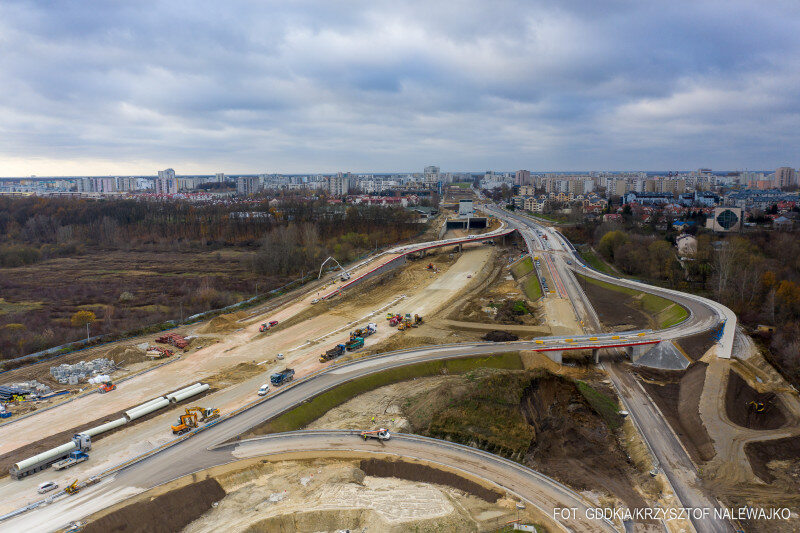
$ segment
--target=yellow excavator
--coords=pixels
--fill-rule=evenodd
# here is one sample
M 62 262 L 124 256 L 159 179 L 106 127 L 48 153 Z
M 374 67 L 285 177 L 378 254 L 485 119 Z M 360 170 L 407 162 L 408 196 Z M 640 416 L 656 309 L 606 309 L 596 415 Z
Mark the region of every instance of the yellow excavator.
M 765 402 L 761 401 L 751 401 L 749 402 L 748 403 L 748 407 L 753 406 L 755 411 L 758 412 L 762 412 L 765 410 L 766 406 Z
M 74 482 L 65 488 L 65 492 L 69 495 L 76 493 L 79 489 L 78 485 L 78 481 L 77 478 Z
M 217 418 L 221 415 L 218 408 L 205 408 L 196 406 L 185 409 L 185 414 L 179 416 L 178 424 L 171 426 L 173 434 L 180 435 L 188 432 L 198 426 L 200 422 L 208 422 Z

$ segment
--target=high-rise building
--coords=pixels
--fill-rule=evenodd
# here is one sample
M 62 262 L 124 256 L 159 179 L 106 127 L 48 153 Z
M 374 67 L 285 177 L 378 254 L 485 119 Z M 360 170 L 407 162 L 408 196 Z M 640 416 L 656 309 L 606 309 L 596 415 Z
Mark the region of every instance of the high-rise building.
M 336 176 L 328 176 L 325 178 L 327 187 L 326 187 L 330 195 L 335 196 L 344 196 L 349 193 L 351 186 L 351 174 L 339 172 Z
M 779 167 L 775 172 L 775 186 L 781 188 L 789 187 L 798 184 L 797 176 L 797 172 L 793 168 L 789 167 Z
M 523 185 L 531 185 L 531 175 L 530 171 L 526 170 L 518 170 L 515 174 L 514 184 L 522 186 Z
M 177 194 L 178 190 L 177 181 L 175 177 L 175 170 L 169 168 L 162 171 L 158 171 L 158 176 L 155 182 L 155 194 Z
M 437 166 L 426 166 L 424 170 L 423 176 L 426 183 L 434 183 L 438 182 L 440 178 L 439 173 L 440 175 L 440 168 Z
M 261 190 L 261 180 L 256 176 L 240 176 L 236 178 L 237 189 L 237 193 L 241 195 L 249 195 L 254 194 Z
M 218 183 L 224 183 L 225 181 L 225 174 L 223 173 L 217 173 L 216 172 L 214 181 Z

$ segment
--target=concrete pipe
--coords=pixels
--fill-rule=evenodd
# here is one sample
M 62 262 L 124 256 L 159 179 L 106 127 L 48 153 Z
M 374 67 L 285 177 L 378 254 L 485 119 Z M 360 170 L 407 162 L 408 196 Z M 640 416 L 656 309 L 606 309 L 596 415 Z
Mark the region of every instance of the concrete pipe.
M 98 434 L 114 429 L 123 425 L 127 423 L 127 419 L 123 417 L 116 420 L 111 421 L 101 425 L 82 432 L 83 433 L 92 437 Z
M 167 398 L 174 403 L 176 402 L 175 397 L 176 397 L 192 390 L 200 388 L 203 385 L 200 383 L 196 383 L 190 386 L 171 393 L 166 395 L 166 399 Z
M 170 403 L 166 398 L 162 398 L 157 402 L 144 407 L 138 408 L 131 410 L 125 412 L 125 416 L 131 421 L 146 415 L 150 413 L 160 409 L 166 406 Z
M 173 401 L 176 403 L 188 398 L 194 396 L 203 392 L 209 389 L 211 385 L 204 384 L 199 387 L 191 389 L 179 395 L 173 396 Z
M 21 461 L 17 463 L 13 466 L 19 471 L 24 470 L 40 462 L 60 457 L 69 453 L 77 448 L 76 444 L 73 442 L 69 442 Z

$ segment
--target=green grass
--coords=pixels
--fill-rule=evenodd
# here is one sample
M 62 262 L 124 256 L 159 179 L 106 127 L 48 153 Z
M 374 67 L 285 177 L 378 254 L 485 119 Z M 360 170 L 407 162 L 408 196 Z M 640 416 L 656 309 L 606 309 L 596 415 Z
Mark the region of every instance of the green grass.
M 677 324 L 688 318 L 688 311 L 680 305 L 674 304 L 673 307 L 665 309 L 659 316 L 660 324 L 661 329 L 667 328 Z
M 522 363 L 518 353 L 511 352 L 498 354 L 488 357 L 477 357 L 432 361 L 394 368 L 355 379 L 324 392 L 252 430 L 249 435 L 260 435 L 301 429 L 334 408 L 361 394 L 383 386 L 420 377 L 446 374 L 459 374 L 480 368 L 523 369 Z
M 533 261 L 531 257 L 527 257 L 523 260 L 518 262 L 513 266 L 511 268 L 512 275 L 518 280 L 529 273 L 534 270 Z
M 576 383 L 578 389 L 591 406 L 593 410 L 599 414 L 610 428 L 614 430 L 621 426 L 622 421 L 619 412 L 618 404 L 610 397 L 596 390 L 583 381 L 577 380 Z
M 615 271 L 596 254 L 590 250 L 584 251 L 579 251 L 580 256 L 583 258 L 586 263 L 596 270 L 603 272 L 610 275 L 618 275 Z
M 562 223 L 568 220 L 565 218 L 550 214 L 535 213 L 528 211 L 531 216 L 542 219 L 552 222 L 557 223 Z
M 0 298 L 0 315 L 15 313 L 21 313 L 39 309 L 43 306 L 43 302 L 35 301 L 29 301 L 11 302 L 7 301 L 3 298 Z
M 472 182 L 456 182 L 451 184 L 451 186 L 463 189 L 467 189 L 471 188 L 472 184 Z
M 526 295 L 530 300 L 535 301 L 542 297 L 543 293 L 540 282 L 537 276 L 534 274 L 529 277 L 525 282 L 524 289 Z

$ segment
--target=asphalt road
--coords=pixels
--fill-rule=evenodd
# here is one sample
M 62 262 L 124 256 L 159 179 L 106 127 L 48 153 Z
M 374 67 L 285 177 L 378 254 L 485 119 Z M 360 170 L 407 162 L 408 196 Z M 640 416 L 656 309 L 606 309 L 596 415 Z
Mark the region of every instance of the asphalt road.
M 621 365 L 610 363 L 604 366 L 627 408 L 673 488 L 683 507 L 711 509 L 718 508 L 720 503 L 703 489 L 696 469 L 680 441 L 653 402 L 634 378 Z M 572 275 L 572 270 L 594 278 L 642 290 L 643 284 L 606 276 L 583 266 L 570 244 L 562 237 L 525 217 L 510 215 L 522 228 L 522 232 L 535 235 L 539 231 L 547 232 L 557 273 L 565 283 L 566 289 L 579 317 L 590 330 L 601 331 L 601 324 L 589 300 Z M 718 303 L 699 297 L 647 285 L 647 291 L 677 302 L 689 310 L 689 318 L 676 326 L 656 332 L 664 338 L 677 338 L 708 330 L 715 326 L 722 320 L 726 320 L 726 329 L 735 329 L 736 318 L 730 319 L 731 311 Z M 726 521 L 701 516 L 690 519 L 698 533 L 734 531 L 732 525 Z M 724 336 L 722 349 L 730 356 L 732 348 L 724 346 Z M 567 265 L 565 260 L 568 256 L 574 265 Z
M 358 377 L 401 365 L 430 360 L 494 353 L 508 349 L 533 349 L 539 346 L 535 341 L 508 343 L 482 343 L 427 347 L 405 351 L 341 366 L 289 387 L 265 401 L 117 473 L 98 484 L 87 488 L 78 495 L 5 522 L 1 526 L 10 530 L 46 531 L 80 518 L 139 492 L 176 478 L 234 460 L 254 444 L 249 443 L 223 448 L 214 447 L 329 388 Z M 421 458 L 438 458 L 443 465 L 467 470 L 467 464 L 483 473 L 470 472 L 495 482 L 543 509 L 559 506 L 581 508 L 584 504 L 580 497 L 549 479 L 529 469 L 515 470 L 503 459 L 472 448 L 460 447 L 441 441 L 405 439 L 398 447 L 399 455 Z M 691 483 L 693 466 L 666 423 L 645 394 L 637 396 L 631 385 L 611 371 L 625 399 L 630 399 L 630 410 L 645 432 L 645 436 L 664 467 L 671 482 L 675 479 L 676 491 L 685 507 L 704 506 L 703 492 Z M 649 292 L 669 292 L 668 298 L 678 301 L 692 311 L 690 318 L 680 325 L 660 332 L 647 332 L 643 338 L 671 338 L 706 329 L 723 314 L 696 297 L 648 287 Z M 329 434 L 323 437 L 306 433 L 295 433 L 270 437 L 268 442 L 280 449 L 296 449 L 303 446 L 322 451 L 329 449 L 355 449 L 360 440 L 354 437 L 352 448 L 345 435 Z M 551 234 L 545 246 L 550 253 L 552 268 L 576 307 L 583 306 L 584 312 L 591 316 L 591 307 L 563 261 L 563 255 L 570 253 L 569 246 Z M 520 227 L 530 248 L 542 243 L 531 228 L 538 225 L 523 219 Z M 566 525 L 574 530 L 598 530 L 599 523 L 593 523 L 589 529 L 584 521 L 576 520 Z M 697 531 L 726 531 L 713 525 L 697 522 Z M 591 336 L 603 337 L 597 333 L 573 337 L 574 341 L 590 343 Z M 548 338 L 540 341 L 550 343 L 567 342 L 563 339 Z M 393 446 L 391 441 L 382 446 L 382 451 Z M 588 271 L 587 275 L 598 277 L 594 271 Z M 681 475 L 669 474 L 678 470 Z

